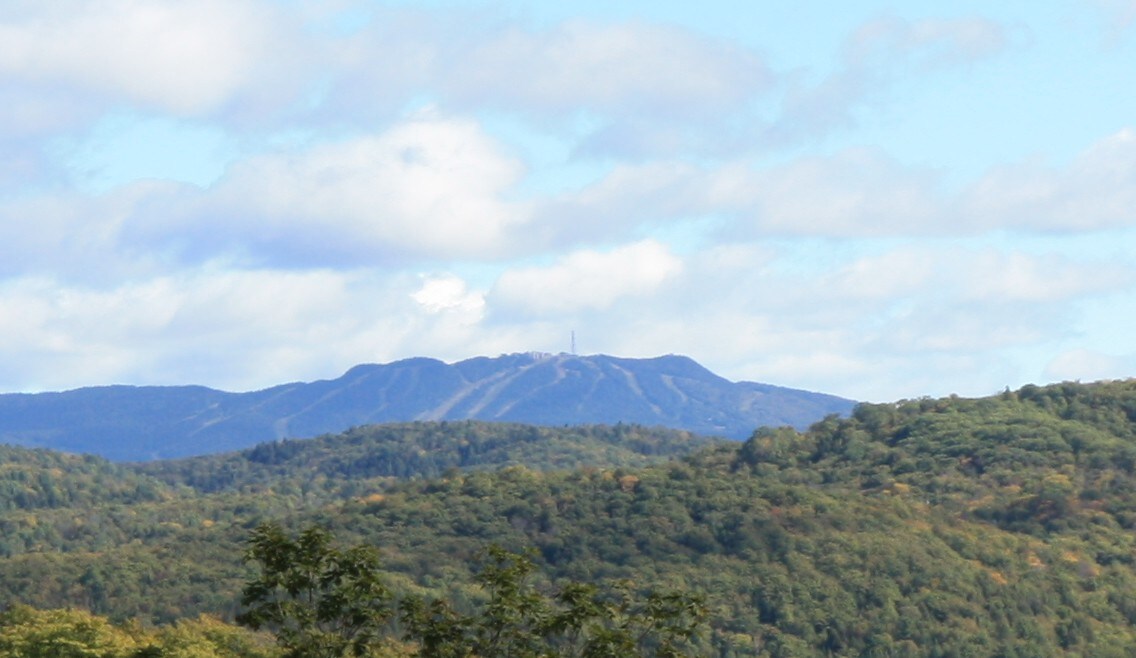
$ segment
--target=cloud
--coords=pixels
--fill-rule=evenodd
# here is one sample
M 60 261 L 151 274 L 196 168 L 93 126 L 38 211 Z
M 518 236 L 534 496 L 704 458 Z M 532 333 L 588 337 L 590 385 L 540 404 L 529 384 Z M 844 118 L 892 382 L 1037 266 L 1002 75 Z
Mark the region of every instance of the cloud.
M 1112 295 L 1130 288 L 1136 279 L 1136 269 L 1126 263 L 1103 263 L 1063 256 L 960 246 L 902 245 L 872 254 L 841 258 L 839 249 L 823 246 L 808 264 L 795 262 L 811 256 L 794 250 L 780 252 L 753 243 L 712 247 L 684 258 L 683 268 L 649 296 L 615 304 L 609 312 L 583 312 L 576 326 L 586 326 L 592 343 L 602 336 L 602 350 L 638 355 L 676 351 L 690 353 L 721 374 L 806 387 L 821 379 L 829 390 L 881 400 L 920 394 L 987 394 L 1002 386 L 1036 378 L 1038 373 L 1020 374 L 1021 365 L 1008 355 L 1012 351 L 1048 345 L 1077 336 L 1081 305 L 1087 298 Z M 919 386 L 906 389 L 888 384 L 897 376 Z
M 533 32 L 511 27 L 472 47 L 445 82 L 450 93 L 464 102 L 572 114 L 582 110 L 617 115 L 624 114 L 705 118 L 737 107 L 768 86 L 772 78 L 764 63 L 751 52 L 697 36 L 686 30 L 643 23 L 605 24 L 571 21 L 546 31 Z
M 936 197 L 936 178 L 932 172 L 905 167 L 876 151 L 865 149 L 848 149 L 828 158 L 809 157 L 798 160 L 787 166 L 721 184 L 720 198 L 728 208 L 741 216 L 741 224 L 756 234 L 850 236 L 869 236 L 925 233 L 942 221 L 942 203 Z
M 574 156 L 587 158 L 617 156 L 649 157 L 686 150 L 734 152 L 750 147 L 749 141 L 734 139 L 754 121 L 750 105 L 772 91 L 776 78 L 760 56 L 744 48 L 681 28 L 642 22 L 608 23 L 574 20 L 539 29 L 517 21 L 494 20 L 471 11 L 452 9 L 446 13 L 387 8 L 376 12 L 370 23 L 356 33 L 328 47 L 335 68 L 327 76 L 320 114 L 362 122 L 392 115 L 410 99 L 425 97 L 452 112 L 496 112 L 577 144 Z M 723 136 L 726 125 L 747 125 Z
M 1094 143 L 1067 165 L 1056 166 L 1033 160 L 992 168 L 959 190 L 949 190 L 936 169 L 905 165 L 877 149 L 849 148 L 828 156 L 805 156 L 778 165 L 761 168 L 739 160 L 707 167 L 673 160 L 615 167 L 601 180 L 549 200 L 537 212 L 541 225 L 562 239 L 596 239 L 599 235 L 618 236 L 636 227 L 706 217 L 717 218 L 719 239 L 730 240 L 774 236 L 818 236 L 841 238 L 904 236 L 970 236 L 1002 230 L 1037 233 L 1123 229 L 1136 224 L 1136 133 L 1129 127 Z
M 961 258 L 963 276 L 959 279 L 964 297 L 970 300 L 1001 302 L 1033 302 L 1054 303 L 1082 299 L 1088 296 L 1123 289 L 1136 283 L 1136 270 L 1126 264 L 1099 262 L 1088 263 L 1075 261 L 1053 254 L 1036 256 L 1018 252 L 1003 252 L 990 249 Z M 947 258 L 955 259 L 956 254 L 946 254 Z
M 1005 49 L 1010 44 L 1010 36 L 1001 25 L 985 19 L 927 20 L 912 22 L 896 17 L 886 17 L 862 24 L 844 43 L 841 65 L 838 70 L 817 83 L 812 83 L 799 73 L 788 78 L 789 86 L 783 100 L 780 116 L 764 137 L 769 144 L 776 145 L 823 137 L 835 131 L 856 127 L 856 109 L 881 104 L 896 81 L 992 57 Z
M 554 266 L 511 269 L 501 275 L 488 296 L 491 305 L 508 309 L 523 315 L 554 315 L 589 309 L 606 309 L 626 297 L 645 296 L 657 291 L 666 281 L 681 271 L 682 263 L 661 244 L 652 240 L 645 240 L 606 252 L 579 251 L 563 256 Z
M 422 286 L 410 296 L 424 309 L 431 314 L 444 313 L 459 313 L 467 316 L 469 322 L 475 322 L 481 319 L 485 305 L 484 295 L 470 290 L 465 280 L 451 274 L 423 277 Z
M 276 15 L 263 6 L 241 0 L 198 0 L 176 3 L 157 3 L 134 0 L 99 0 L 92 2 L 71 0 L 48 3 L 17 1 L 0 10 L 0 74 L 10 80 L 83 89 L 106 98 L 109 105 L 120 98 L 181 115 L 197 115 L 218 109 L 249 84 L 273 49 L 270 34 Z
M 602 180 L 548 202 L 539 212 L 542 224 L 558 226 L 561 237 L 577 237 L 605 231 L 612 235 L 636 226 L 703 217 L 717 217 L 723 239 L 749 239 L 757 236 L 814 235 L 849 237 L 924 234 L 944 231 L 947 199 L 940 198 L 934 171 L 906 167 L 873 149 L 848 149 L 828 158 L 807 157 L 763 170 L 739 161 L 712 167 L 699 167 L 678 161 L 618 166 Z M 568 217 L 580 217 L 578 222 L 567 222 Z
M 1035 160 L 993 168 L 972 186 L 964 202 L 965 211 L 975 224 L 983 226 L 1007 226 L 1030 230 L 1073 231 L 1095 230 L 1136 225 L 1136 130 L 1125 128 L 1097 142 L 1080 154 L 1066 167 L 1060 169 Z
M 224 178 L 185 209 L 158 207 L 154 212 L 133 219 L 125 234 L 128 241 L 176 250 L 181 242 L 205 253 L 182 253 L 187 258 L 209 258 L 228 253 L 259 262 L 350 266 L 420 258 L 495 258 L 510 250 L 510 231 L 527 220 L 524 204 L 507 202 L 503 198 L 522 175 L 521 164 L 507 154 L 472 121 L 421 115 L 376 133 L 291 151 L 254 156 L 232 164 Z
M 0 390 L 56 390 L 66 387 L 115 383 L 162 384 L 201 383 L 237 391 L 303 378 L 313 379 L 334 376 L 361 361 L 384 361 L 404 357 L 407 353 L 465 357 L 481 346 L 471 342 L 470 316 L 459 308 L 439 309 L 421 305 L 422 280 L 410 275 L 385 276 L 364 270 L 233 270 L 211 264 L 198 269 L 100 287 L 65 283 L 46 277 L 20 277 L 0 281 L 0 356 L 5 364 Z

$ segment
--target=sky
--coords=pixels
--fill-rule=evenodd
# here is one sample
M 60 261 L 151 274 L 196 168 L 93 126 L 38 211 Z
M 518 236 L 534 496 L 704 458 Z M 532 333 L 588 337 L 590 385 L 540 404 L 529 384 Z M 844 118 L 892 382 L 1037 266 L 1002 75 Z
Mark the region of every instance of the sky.
M 107 384 L 199 384 L 236 392 L 337 376 L 353 365 L 427 356 L 451 362 L 482 355 L 571 350 L 625 357 L 686 354 L 720 375 L 879 402 L 951 394 L 981 397 L 1030 383 L 1136 377 L 1136 0 L 719 2 L 595 2 L 292 0 L 6 0 L 0 4 L 0 392 L 37 392 Z

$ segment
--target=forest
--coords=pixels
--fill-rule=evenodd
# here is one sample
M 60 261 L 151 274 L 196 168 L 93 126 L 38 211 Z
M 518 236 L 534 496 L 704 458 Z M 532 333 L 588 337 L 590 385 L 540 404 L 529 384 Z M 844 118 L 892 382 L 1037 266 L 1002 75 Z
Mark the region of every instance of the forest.
M 560 596 L 587 586 L 608 609 L 589 629 L 614 629 L 616 591 L 635 604 L 623 611 L 625 623 L 645 620 L 643 602 L 678 592 L 703 612 L 677 647 L 680 656 L 1136 656 L 1136 381 L 1030 386 L 975 400 L 956 397 L 858 405 L 849 417 L 829 417 L 805 431 L 761 427 L 740 444 L 632 425 L 548 428 L 475 422 L 419 423 L 360 427 L 315 439 L 267 443 L 239 453 L 144 464 L 116 464 L 90 457 L 0 446 L 0 656 L 283 656 L 280 628 L 248 629 L 248 586 L 263 574 L 248 551 L 257 532 L 272 527 L 288 539 L 317 528 L 335 548 L 373 550 L 375 572 L 392 601 L 435 602 L 473 634 L 495 597 L 483 558 L 499 546 L 526 558 L 525 587 L 554 613 L 573 609 Z M 430 655 L 410 616 L 392 615 L 368 655 Z M 667 638 L 642 645 L 656 656 Z M 583 655 L 581 642 L 557 655 Z

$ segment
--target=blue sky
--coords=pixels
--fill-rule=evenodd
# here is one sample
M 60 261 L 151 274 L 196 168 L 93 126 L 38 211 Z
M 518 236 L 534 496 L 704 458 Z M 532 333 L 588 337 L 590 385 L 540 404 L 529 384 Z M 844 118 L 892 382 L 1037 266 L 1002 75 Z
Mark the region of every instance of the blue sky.
M 0 7 L 0 391 L 58 390 L 94 384 L 203 384 L 235 391 L 336 376 L 354 364 L 428 355 L 450 361 L 517 351 L 567 351 L 574 330 L 579 351 L 637 357 L 684 353 L 730 379 L 767 382 L 876 401 L 951 394 L 984 395 L 1027 383 L 1131 377 L 1136 369 L 1136 93 L 1136 1 L 938 2 L 578 2 L 574 3 L 207 0 L 12 1 Z

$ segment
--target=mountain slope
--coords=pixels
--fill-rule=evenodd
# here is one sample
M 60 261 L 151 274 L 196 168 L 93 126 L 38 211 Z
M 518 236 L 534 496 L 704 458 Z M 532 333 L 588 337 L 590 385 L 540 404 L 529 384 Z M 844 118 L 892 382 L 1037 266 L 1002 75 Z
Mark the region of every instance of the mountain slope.
M 360 365 L 334 380 L 286 384 L 250 393 L 229 393 L 201 387 L 96 387 L 58 393 L 0 395 L 0 441 L 19 445 L 96 454 L 115 460 L 131 461 L 188 456 L 236 450 L 265 441 L 290 437 L 308 437 L 366 424 L 422 420 L 487 420 L 545 425 L 630 423 L 671 428 L 741 439 L 761 425 L 789 425 L 802 428 L 832 413 L 848 413 L 854 404 L 843 398 L 749 382 L 734 383 L 717 376 L 686 357 L 668 356 L 651 359 L 625 359 L 602 355 L 580 357 L 572 355 L 513 354 L 494 358 L 476 358 L 449 365 L 433 359 L 414 358 L 383 365 Z

